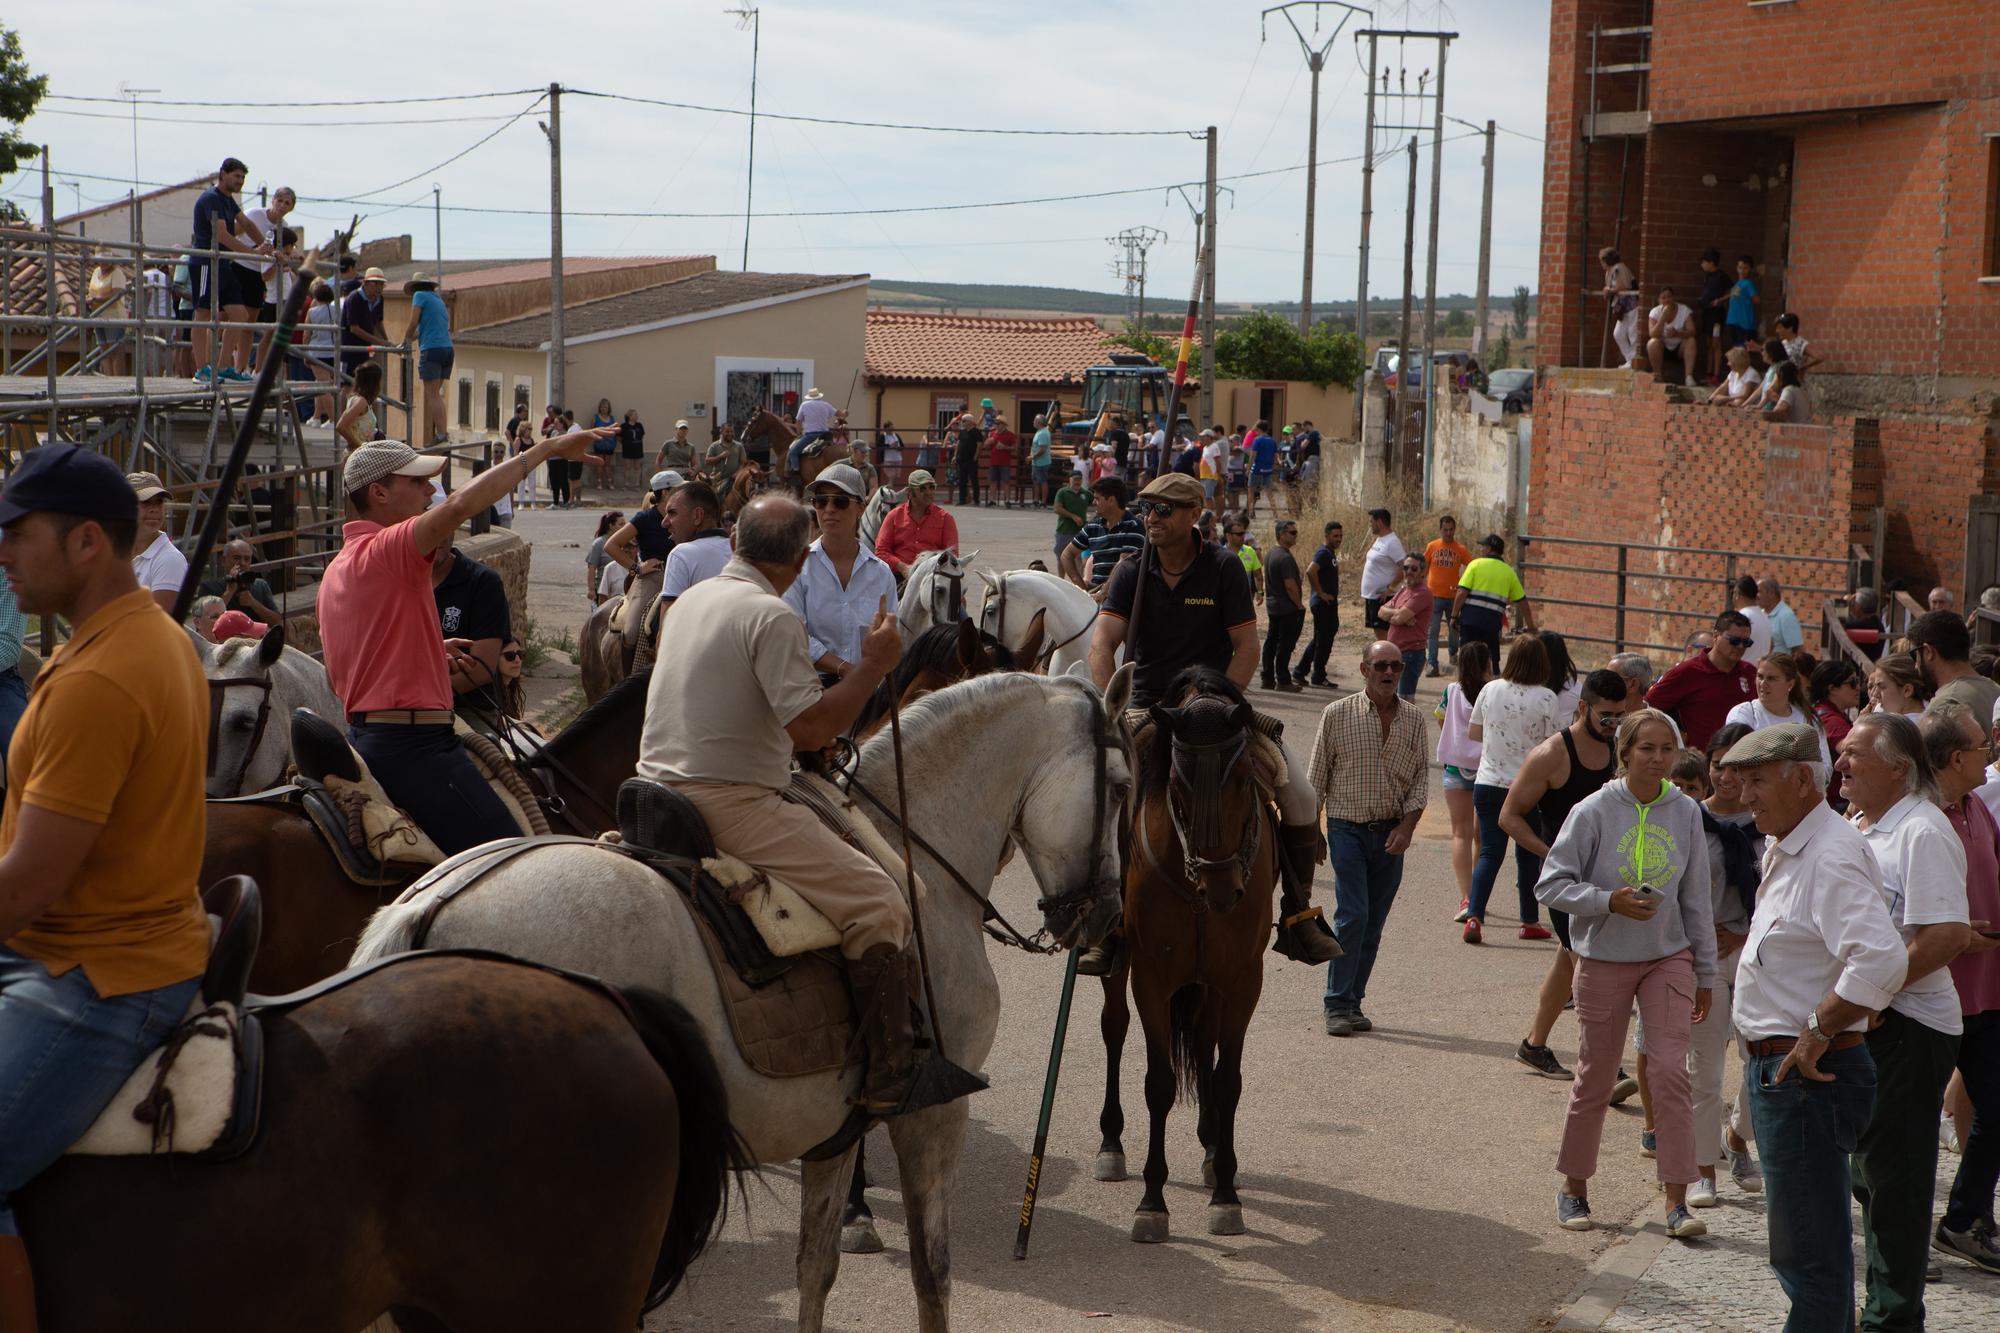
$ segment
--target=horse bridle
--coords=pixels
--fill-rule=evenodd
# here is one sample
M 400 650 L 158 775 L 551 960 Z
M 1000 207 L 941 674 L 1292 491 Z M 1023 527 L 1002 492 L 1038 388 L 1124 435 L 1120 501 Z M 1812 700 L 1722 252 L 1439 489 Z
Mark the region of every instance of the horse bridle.
M 258 705 L 250 738 L 235 772 L 227 794 L 234 795 L 240 792 L 244 778 L 265 732 L 270 712 L 271 679 L 262 677 L 236 677 L 207 680 L 210 696 L 210 714 L 207 744 L 207 777 L 215 778 L 223 707 L 227 691 L 233 688 L 251 688 L 259 691 Z
M 1219 859 L 1201 856 L 1196 849 L 1215 845 L 1220 839 L 1222 785 L 1249 747 L 1248 728 L 1237 736 L 1205 744 L 1194 744 L 1172 737 L 1166 798 L 1170 822 L 1182 848 L 1187 893 L 1174 884 L 1175 890 L 1200 913 L 1211 909 L 1201 875 L 1233 868 L 1247 881 L 1261 844 L 1262 811 L 1260 802 L 1251 802 L 1246 810 L 1243 832 L 1235 852 Z M 1141 820 L 1140 841 L 1146 855 L 1155 865 L 1161 864 Z M 1190 809 L 1184 809 L 1177 796 L 1184 787 L 1193 798 Z M 1182 776 L 1188 767 L 1192 769 L 1191 779 Z
M 1094 607 L 1091 615 L 1080 629 L 1063 640 L 1051 644 L 1039 651 L 1033 662 L 1026 665 L 1023 669 L 1036 672 L 1044 671 L 1056 653 L 1082 637 L 1089 632 L 1102 608 L 1101 604 Z M 993 637 L 1012 650 L 1005 631 L 1005 620 L 1007 596 L 1007 582 L 1010 570 L 989 581 L 996 594 L 996 623 Z
M 965 570 L 961 566 L 956 573 L 945 573 L 944 560 L 940 558 L 928 573 L 932 583 L 929 593 L 930 610 L 937 624 L 954 623 L 963 617 L 964 607 L 963 585 Z M 940 614 L 937 604 L 940 580 L 946 584 L 944 613 Z

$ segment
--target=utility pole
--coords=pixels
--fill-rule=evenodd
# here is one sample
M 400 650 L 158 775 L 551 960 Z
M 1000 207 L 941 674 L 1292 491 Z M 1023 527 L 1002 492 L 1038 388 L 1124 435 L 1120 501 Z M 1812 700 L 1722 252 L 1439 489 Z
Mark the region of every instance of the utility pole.
M 121 82 L 119 89 L 120 96 L 126 98 L 130 104 L 133 154 L 133 184 L 132 191 L 135 201 L 140 191 L 139 183 L 140 177 L 139 126 L 138 106 L 141 96 L 162 91 L 154 88 L 137 88 Z
M 1157 228 L 1142 226 L 1123 230 L 1115 236 L 1107 238 L 1107 243 L 1122 250 L 1122 256 L 1113 264 L 1113 271 L 1124 280 L 1129 316 L 1136 298 L 1136 322 L 1143 331 L 1145 318 L 1144 300 L 1147 269 L 1147 253 L 1153 245 L 1168 239 L 1167 233 Z
M 1216 127 L 1210 125 L 1206 134 L 1206 171 L 1200 233 L 1204 289 L 1201 317 L 1202 363 L 1201 419 L 1197 427 L 1212 424 L 1214 420 L 1215 358 L 1215 298 L 1216 294 L 1215 243 L 1217 191 L 1218 138 Z
M 1265 9 L 1260 16 L 1260 27 L 1267 22 L 1270 13 L 1281 13 L 1295 34 L 1307 61 L 1310 73 L 1310 109 L 1300 326 L 1301 334 L 1309 332 L 1312 321 L 1312 280 L 1316 202 L 1317 139 L 1319 113 L 1319 83 L 1326 55 L 1346 22 L 1356 13 L 1368 17 L 1370 11 L 1336 0 L 1291 0 L 1287 3 Z M 1299 26 L 1291 11 L 1298 8 L 1310 8 L 1313 14 L 1313 37 L 1319 36 L 1322 9 L 1330 8 L 1347 11 L 1339 14 L 1331 32 L 1316 46 Z
M 1450 37 L 1439 34 L 1437 77 L 1432 93 L 1433 123 L 1431 149 L 1431 173 L 1422 377 L 1424 389 L 1424 447 L 1422 463 L 1422 498 L 1426 510 L 1432 506 L 1433 474 L 1433 454 L 1435 438 L 1435 380 L 1436 294 L 1441 185 L 1441 156 L 1446 59 Z
M 1413 292 L 1413 253 L 1418 161 L 1418 139 L 1413 135 L 1408 142 L 1407 150 L 1409 177 L 1406 210 L 1406 229 L 1398 359 L 1395 373 L 1396 455 L 1390 462 L 1393 469 L 1401 469 L 1408 433 L 1407 392 L 1411 353 L 1410 338 Z
M 560 126 L 561 84 L 552 82 L 549 86 L 550 115 L 547 122 L 540 125 L 551 146 L 551 314 L 549 401 L 558 406 L 564 405 L 566 398 L 565 298 L 564 287 L 562 176 Z
M 754 184 L 754 157 L 757 83 L 761 30 L 760 10 L 754 5 L 747 3 L 737 8 L 723 10 L 738 19 L 738 31 L 747 26 L 753 33 L 753 54 L 750 93 L 748 151 L 746 170 L 746 196 L 742 269 L 747 273 L 748 265 Z
M 1446 119 L 1482 134 L 1485 140 L 1483 164 L 1484 171 L 1475 317 L 1474 352 L 1484 365 L 1488 344 L 1487 325 L 1489 314 L 1492 200 L 1495 169 L 1495 122 L 1489 119 L 1484 126 L 1446 115 Z
M 1377 55 L 1376 37 L 1373 32 L 1357 33 L 1357 41 L 1364 36 L 1368 38 L 1368 88 L 1366 100 L 1359 239 L 1359 271 L 1357 283 L 1356 330 L 1366 366 L 1369 331 L 1368 304 L 1368 288 L 1372 202 L 1372 181 L 1375 158 L 1375 106 Z
M 443 287 L 442 229 L 441 218 L 441 187 L 435 181 L 433 185 L 434 207 L 434 238 L 436 273 L 441 291 Z

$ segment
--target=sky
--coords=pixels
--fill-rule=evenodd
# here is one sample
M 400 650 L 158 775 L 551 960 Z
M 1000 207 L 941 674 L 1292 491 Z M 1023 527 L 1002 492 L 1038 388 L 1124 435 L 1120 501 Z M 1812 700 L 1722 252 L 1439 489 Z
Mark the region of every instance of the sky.
M 308 8 L 286 0 L 240 0 L 226 9 L 228 36 L 161 19 L 151 0 L 90 0 L 88 24 L 68 5 L 29 6 L 11 16 L 31 68 L 50 77 L 49 96 L 23 131 L 50 148 L 59 214 L 122 197 L 130 180 L 170 184 L 212 170 L 228 154 L 250 164 L 249 190 L 291 184 L 311 242 L 363 212 L 362 239 L 412 232 L 419 260 L 434 254 L 431 183 L 440 185 L 445 258 L 542 256 L 549 252 L 546 85 L 561 83 L 566 254 L 716 254 L 723 269 L 742 266 L 748 118 L 579 95 L 585 91 L 747 110 L 754 36 L 724 9 L 750 0 L 604 0 L 586 5 L 497 0 L 423 5 L 424 25 L 408 24 L 409 5 L 360 0 L 340 6 L 343 39 L 323 45 Z M 780 121 L 773 114 L 957 127 L 1057 130 L 1220 130 L 1217 282 L 1221 302 L 1297 300 L 1303 250 L 1310 73 L 1287 18 L 1256 5 L 1175 0 L 765 0 L 759 5 L 754 212 L 750 230 L 749 267 L 762 271 L 875 274 L 880 279 L 1053 285 L 1117 291 L 1109 236 L 1143 226 L 1167 233 L 1149 252 L 1148 307 L 1177 306 L 1192 279 L 1194 224 L 1175 182 L 1198 204 L 1205 146 L 1199 137 L 931 133 Z M 1491 287 L 1501 307 L 1516 284 L 1535 285 L 1547 60 L 1547 0 L 1464 0 L 1459 4 L 1381 2 L 1376 27 L 1458 31 L 1448 59 L 1445 115 L 1498 125 Z M 1349 301 L 1356 290 L 1365 76 L 1355 14 L 1328 51 L 1322 76 L 1314 297 Z M 1439 294 L 1474 289 L 1482 172 L 1480 139 L 1447 119 L 1439 245 Z M 1370 302 L 1400 293 L 1408 131 L 1378 135 Z M 1414 90 L 1436 43 L 1383 41 L 1379 64 Z M 1429 136 L 1419 170 L 1416 289 L 1422 297 L 1430 174 Z M 1323 43 L 1345 8 L 1290 9 L 1306 36 Z M 0 192 L 35 213 L 33 172 L 0 179 Z M 1378 120 L 1428 121 L 1420 104 L 1378 98 Z M 155 89 L 141 96 L 137 173 L 124 87 Z M 1112 192 L 1117 196 L 1009 207 L 1007 201 Z M 509 96 L 403 105 L 380 102 L 494 92 Z M 857 210 L 980 204 L 975 208 L 869 215 Z M 226 80 L 213 74 L 217 46 L 234 53 Z M 589 217 L 590 211 L 722 217 Z M 279 30 L 297 38 L 289 54 L 273 55 Z

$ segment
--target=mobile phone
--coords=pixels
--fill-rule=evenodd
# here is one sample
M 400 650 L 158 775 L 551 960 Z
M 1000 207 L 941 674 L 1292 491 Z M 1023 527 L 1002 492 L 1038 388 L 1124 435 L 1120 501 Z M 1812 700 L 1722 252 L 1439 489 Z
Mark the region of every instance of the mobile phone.
M 1982 936 L 1989 939 L 2000 939 L 2000 930 L 1991 929 L 1988 929 L 1977 932 Z

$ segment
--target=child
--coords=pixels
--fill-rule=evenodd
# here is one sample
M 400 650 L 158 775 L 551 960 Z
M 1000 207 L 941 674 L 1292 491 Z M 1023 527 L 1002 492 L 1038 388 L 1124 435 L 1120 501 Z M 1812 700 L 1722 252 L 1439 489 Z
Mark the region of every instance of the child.
M 1702 285 L 1696 305 L 1700 318 L 1700 333 L 1708 349 L 1706 385 L 1718 385 L 1722 375 L 1722 358 L 1724 347 L 1725 308 L 1728 300 L 1729 282 L 1721 267 L 1719 250 L 1711 246 L 1701 254 Z
M 1736 262 L 1736 280 L 1728 295 L 1726 310 L 1726 345 L 1732 347 L 1754 340 L 1756 334 L 1761 297 L 1753 275 L 1755 266 L 1753 257 L 1746 253 L 1739 256 Z
M 1801 376 L 1813 366 L 1819 364 L 1820 359 L 1809 353 L 1807 340 L 1801 335 L 1799 317 L 1794 313 L 1788 312 L 1780 315 L 1776 321 L 1776 330 L 1785 350 L 1787 357 L 1798 369 Z
M 1637 321 L 1638 304 L 1636 276 L 1614 248 L 1606 247 L 1598 253 L 1604 272 L 1604 289 L 1609 303 L 1614 338 L 1623 359 L 1622 364 L 1626 369 L 1637 369 L 1638 342 Z
M 1706 802 L 1712 793 L 1708 766 L 1703 755 L 1693 750 L 1683 750 L 1674 762 L 1669 772 L 1669 780 L 1684 793 L 1697 802 Z

